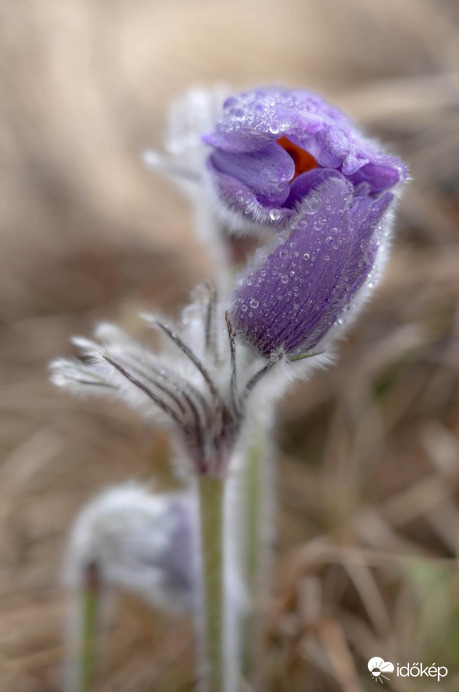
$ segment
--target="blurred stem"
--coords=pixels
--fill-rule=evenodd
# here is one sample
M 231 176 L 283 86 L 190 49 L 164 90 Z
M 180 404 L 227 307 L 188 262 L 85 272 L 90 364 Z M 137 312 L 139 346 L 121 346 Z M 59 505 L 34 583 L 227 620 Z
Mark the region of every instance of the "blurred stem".
M 264 574 L 267 570 L 268 560 L 269 508 L 271 496 L 270 480 L 271 468 L 271 444 L 269 432 L 263 425 L 257 423 L 254 427 L 244 466 L 241 491 L 242 493 L 245 541 L 243 547 L 243 571 L 249 599 L 249 611 L 243 616 L 242 629 L 242 667 L 243 677 L 254 690 L 260 687 L 261 632 L 262 628 L 260 621 L 260 602 L 265 595 L 267 585 Z
M 223 479 L 207 476 L 201 476 L 198 481 L 202 562 L 202 599 L 204 632 L 203 661 L 203 679 L 202 690 L 206 692 L 223 692 L 225 675 L 224 608 L 223 518 L 224 502 L 224 483 Z
M 94 562 L 85 566 L 84 583 L 81 596 L 81 623 L 80 638 L 78 656 L 78 673 L 76 689 L 80 692 L 88 692 L 92 689 L 96 662 L 96 635 L 98 616 L 98 606 L 100 587 L 99 573 L 97 565 Z

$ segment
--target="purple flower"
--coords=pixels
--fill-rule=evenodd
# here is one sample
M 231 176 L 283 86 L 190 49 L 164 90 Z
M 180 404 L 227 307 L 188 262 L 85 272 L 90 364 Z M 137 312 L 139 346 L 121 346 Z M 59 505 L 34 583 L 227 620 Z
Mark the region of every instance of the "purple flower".
M 290 356 L 322 350 L 323 340 L 335 335 L 355 315 L 355 310 L 365 299 L 376 282 L 386 254 L 388 233 L 383 219 L 393 200 L 392 193 L 386 192 L 374 200 L 369 197 L 353 198 L 352 185 L 338 172 L 305 200 L 292 225 L 291 233 L 284 234 L 281 240 L 257 256 L 251 269 L 241 281 L 234 295 L 231 316 L 237 334 L 267 358 L 281 348 Z
M 223 113 L 213 132 L 204 135 L 202 140 L 213 148 L 207 161 L 209 179 L 218 212 L 233 229 L 242 230 L 254 225 L 285 225 L 296 213 L 298 207 L 309 194 L 337 171 L 350 183 L 355 195 L 372 198 L 406 180 L 407 170 L 396 157 L 387 154 L 374 142 L 363 136 L 348 118 L 317 95 L 303 90 L 267 89 L 248 92 L 227 99 L 223 108 Z
M 255 254 L 252 267 L 240 281 L 233 297 L 231 319 L 238 336 L 266 357 L 284 351 L 290 358 L 325 350 L 333 339 L 354 316 L 378 280 L 388 249 L 391 208 L 401 186 L 407 177 L 407 170 L 397 158 L 386 154 L 370 140 L 366 139 L 346 117 L 314 94 L 302 91 L 271 90 L 252 92 L 226 100 L 223 115 L 214 132 L 205 136 L 205 141 L 215 147 L 208 160 L 211 180 L 220 203 L 232 219 L 234 228 L 244 226 L 244 219 L 276 226 L 276 241 Z

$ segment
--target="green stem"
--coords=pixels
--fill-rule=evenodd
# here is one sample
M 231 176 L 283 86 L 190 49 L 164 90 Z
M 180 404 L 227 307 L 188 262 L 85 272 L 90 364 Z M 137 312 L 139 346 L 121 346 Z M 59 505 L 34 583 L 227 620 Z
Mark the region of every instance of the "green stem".
M 259 519 L 261 502 L 260 473 L 260 461 L 259 448 L 256 443 L 252 443 L 249 451 L 245 469 L 243 490 L 245 501 L 246 540 L 244 547 L 244 563 L 245 579 L 250 601 L 250 608 L 243 621 L 243 636 L 242 640 L 243 652 L 243 674 L 246 680 L 250 682 L 253 676 L 253 668 L 255 652 L 256 611 L 257 607 L 256 598 L 259 576 L 260 538 L 260 523 Z
M 218 478 L 207 476 L 201 476 L 198 480 L 202 566 L 202 578 L 204 623 L 204 644 L 203 648 L 204 664 L 203 673 L 204 677 L 203 688 L 206 692 L 223 692 L 225 675 L 224 611 L 223 516 L 224 481 Z
M 271 498 L 270 478 L 271 468 L 270 432 L 262 425 L 256 425 L 253 430 L 244 465 L 241 491 L 244 510 L 243 515 L 245 539 L 243 546 L 244 550 L 242 560 L 244 576 L 250 603 L 250 608 L 243 618 L 242 627 L 242 667 L 243 677 L 254 690 L 260 686 L 261 635 L 262 629 L 260 621 L 260 603 L 266 594 L 267 586 L 264 573 L 267 571 L 268 549 L 267 541 L 269 529 L 268 523 Z
M 100 588 L 98 569 L 96 564 L 90 564 L 85 568 L 84 585 L 82 590 L 81 609 L 81 614 L 80 649 L 78 653 L 78 669 L 77 688 L 78 692 L 90 692 L 93 686 L 94 676 L 96 661 L 96 635 L 98 615 L 98 599 Z

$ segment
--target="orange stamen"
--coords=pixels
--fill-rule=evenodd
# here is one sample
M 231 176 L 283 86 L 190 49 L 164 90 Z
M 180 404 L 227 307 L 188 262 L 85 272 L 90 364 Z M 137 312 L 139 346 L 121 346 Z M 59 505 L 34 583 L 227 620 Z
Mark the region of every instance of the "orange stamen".
M 314 157 L 306 151 L 289 140 L 285 135 L 276 140 L 276 142 L 281 145 L 284 150 L 290 155 L 294 162 L 295 166 L 295 172 L 290 182 L 294 180 L 298 176 L 303 173 L 318 167 L 318 163 Z

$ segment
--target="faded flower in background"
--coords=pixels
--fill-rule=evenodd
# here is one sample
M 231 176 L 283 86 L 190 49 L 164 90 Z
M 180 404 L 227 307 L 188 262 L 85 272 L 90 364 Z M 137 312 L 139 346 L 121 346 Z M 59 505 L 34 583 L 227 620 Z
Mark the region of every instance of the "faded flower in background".
M 138 484 L 128 483 L 110 489 L 98 496 L 82 509 L 73 526 L 67 547 L 66 580 L 71 594 L 67 625 L 66 659 L 63 671 L 63 688 L 65 692 L 89 692 L 92 688 L 98 667 L 97 654 L 97 640 L 102 631 L 107 628 L 107 606 L 112 599 L 113 588 L 124 590 L 135 594 L 150 605 L 170 614 L 176 615 L 196 609 L 197 593 L 197 551 L 194 512 L 191 495 L 185 493 L 157 494 Z
M 73 526 L 67 551 L 66 581 L 73 588 L 81 588 L 85 568 L 91 564 L 98 570 L 98 578 L 103 586 L 117 586 L 136 593 L 156 607 L 177 613 L 190 610 L 195 603 L 196 550 L 191 498 L 185 494 L 164 494 L 154 493 L 142 486 L 132 483 L 110 489 L 90 502 L 80 513 Z

